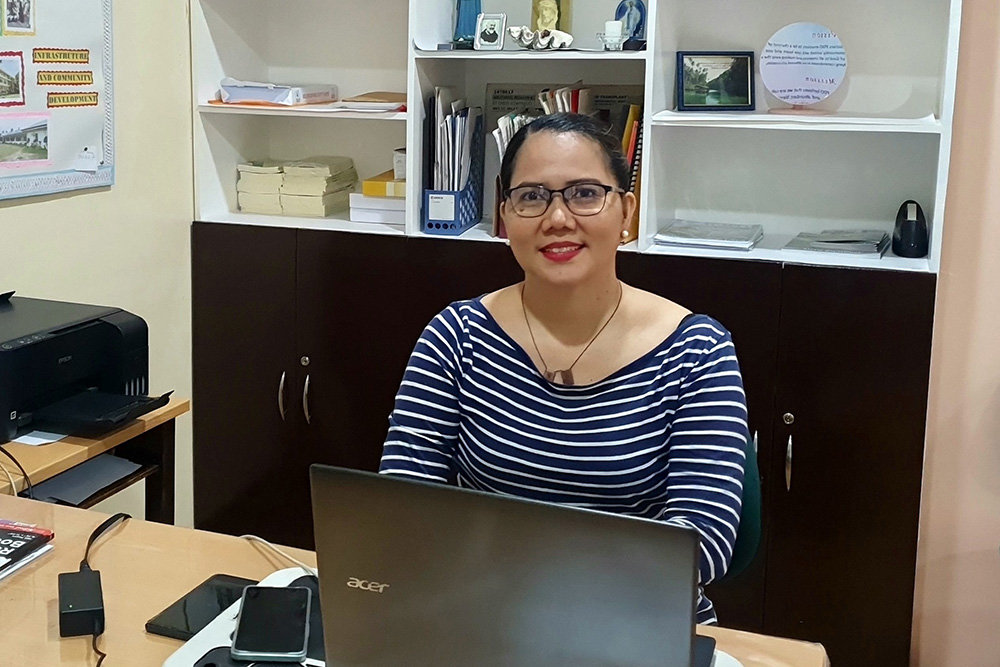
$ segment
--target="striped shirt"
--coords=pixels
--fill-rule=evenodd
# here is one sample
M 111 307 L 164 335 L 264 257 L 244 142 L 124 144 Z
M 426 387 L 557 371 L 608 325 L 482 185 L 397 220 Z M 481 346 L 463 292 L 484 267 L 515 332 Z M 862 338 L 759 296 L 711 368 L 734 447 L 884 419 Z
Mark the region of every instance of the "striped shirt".
M 478 490 L 656 520 L 696 529 L 701 535 L 699 572 L 702 586 L 723 575 L 731 558 L 740 514 L 746 438 L 748 434 L 745 394 L 731 336 L 719 323 L 703 314 L 689 317 L 654 349 L 596 384 L 567 386 L 546 382 L 524 349 L 500 327 L 479 299 L 453 303 L 430 322 L 415 345 L 398 392 L 381 461 L 380 472 L 440 482 Z M 698 623 L 716 622 L 714 609 L 699 587 Z

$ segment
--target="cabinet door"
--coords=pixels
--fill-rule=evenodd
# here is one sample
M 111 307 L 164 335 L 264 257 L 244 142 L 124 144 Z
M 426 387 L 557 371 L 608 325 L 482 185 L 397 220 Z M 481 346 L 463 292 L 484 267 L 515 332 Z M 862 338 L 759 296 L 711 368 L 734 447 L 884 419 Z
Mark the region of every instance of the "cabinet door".
M 824 643 L 833 664 L 846 667 L 904 667 L 908 664 L 935 284 L 933 275 L 789 266 L 783 270 L 778 387 L 774 417 L 776 446 L 770 469 L 771 519 L 764 632 Z M 786 480 L 786 452 L 791 456 Z
M 192 301 L 194 412 L 194 520 L 197 528 L 232 534 L 253 533 L 284 544 L 304 545 L 311 521 L 305 461 L 296 449 L 296 403 L 293 388 L 297 364 L 294 345 L 295 317 L 295 230 L 218 224 L 195 223 L 192 228 Z M 285 377 L 284 418 L 279 410 L 279 389 Z
M 299 356 L 308 358 L 308 365 L 300 365 L 297 391 L 303 394 L 307 377 L 309 420 L 305 426 L 306 444 L 314 461 L 363 470 L 377 470 L 395 396 L 411 352 L 426 323 L 450 302 L 475 296 L 517 280 L 516 267 L 505 245 L 492 243 L 470 243 L 303 230 L 299 231 L 298 270 Z
M 672 300 L 695 312 L 709 315 L 724 325 L 732 334 L 739 358 L 748 405 L 750 433 L 758 433 L 758 456 L 761 473 L 766 476 L 772 452 L 771 416 L 773 405 L 777 350 L 781 266 L 773 263 L 637 255 L 622 252 L 619 257 L 619 274 L 625 282 Z M 720 623 L 727 627 L 760 632 L 763 625 L 764 594 L 768 523 L 768 495 L 764 487 L 762 538 L 755 559 L 746 570 L 731 580 L 712 584 L 705 592 L 716 607 Z

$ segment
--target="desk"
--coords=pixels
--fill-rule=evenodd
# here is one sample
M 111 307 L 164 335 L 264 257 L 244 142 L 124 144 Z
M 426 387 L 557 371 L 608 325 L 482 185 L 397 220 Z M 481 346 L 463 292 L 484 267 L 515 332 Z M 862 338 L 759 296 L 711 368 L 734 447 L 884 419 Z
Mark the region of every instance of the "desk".
M 221 572 L 257 579 L 291 565 L 260 546 L 235 537 L 135 520 L 130 520 L 107 535 L 91 552 L 91 565 L 102 573 L 107 629 L 98 646 L 108 654 L 105 666 L 137 665 L 157 667 L 181 644 L 174 640 L 144 633 L 144 622 L 214 573 Z M 107 515 L 89 511 L 8 497 L 0 497 L 0 517 L 49 527 L 55 531 L 54 550 L 0 582 L 0 616 L 3 620 L 2 658 L 12 665 L 61 665 L 93 667 L 96 659 L 90 648 L 91 637 L 61 639 L 58 634 L 57 573 L 77 570 L 90 533 Z M 716 637 L 720 649 L 738 658 L 745 667 L 830 667 L 822 646 L 723 629 L 699 627 L 698 632 Z M 315 565 L 314 553 L 288 548 L 288 552 L 308 564 Z
M 99 439 L 68 437 L 56 443 L 38 446 L 29 446 L 16 443 L 6 443 L 3 447 L 13 455 L 25 469 L 33 484 L 37 484 L 101 454 L 112 451 L 117 455 L 142 465 L 135 473 L 97 492 L 84 503 L 84 507 L 90 507 L 141 479 L 146 479 L 145 494 L 145 515 L 148 520 L 164 523 L 174 523 L 175 443 L 175 419 L 189 411 L 190 404 L 188 400 L 172 399 L 168 404 Z M 0 454 L 0 465 L 4 465 L 12 474 L 19 493 L 27 487 L 23 477 L 10 460 Z M 0 472 L 0 495 L 10 495 L 10 481 Z

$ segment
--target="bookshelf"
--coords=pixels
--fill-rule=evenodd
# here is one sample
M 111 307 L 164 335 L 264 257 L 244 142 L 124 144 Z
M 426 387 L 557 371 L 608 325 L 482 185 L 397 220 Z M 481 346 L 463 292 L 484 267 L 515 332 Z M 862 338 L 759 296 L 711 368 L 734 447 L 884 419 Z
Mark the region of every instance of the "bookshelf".
M 364 3 L 316 0 L 193 0 L 191 10 L 196 218 L 209 221 L 426 236 L 420 229 L 425 103 L 437 85 L 456 86 L 472 105 L 483 105 L 488 83 L 620 83 L 644 85 L 644 148 L 639 237 L 627 250 L 652 255 L 683 255 L 932 273 L 939 269 L 951 143 L 961 0 L 890 0 L 881 4 L 860 0 L 745 3 L 738 0 L 648 0 L 647 51 L 601 53 L 595 35 L 614 12 L 616 0 L 574 0 L 571 31 L 580 50 L 532 53 L 509 45 L 501 52 L 436 51 L 437 44 L 451 39 L 454 0 L 374 0 Z M 807 118 L 769 114 L 767 109 L 781 105 L 757 82 L 757 112 L 744 114 L 681 113 L 673 111 L 676 50 L 760 50 L 772 33 L 785 24 L 802 20 L 817 21 L 839 33 L 849 60 L 846 84 L 820 106 L 831 115 Z M 357 224 L 338 218 L 315 220 L 240 214 L 235 205 L 235 165 L 242 160 L 264 157 L 293 158 L 325 153 L 351 155 L 363 179 L 391 167 L 391 150 L 406 145 L 410 182 L 405 227 Z M 407 91 L 409 104 L 406 113 L 320 113 L 291 109 L 222 108 L 210 104 L 222 76 L 296 83 L 333 82 L 343 97 L 377 89 Z M 834 227 L 891 229 L 899 203 L 912 197 L 921 203 L 932 231 L 929 257 L 915 260 L 885 256 L 882 260 L 781 250 L 781 245 L 796 233 Z M 713 222 L 758 222 L 765 227 L 765 240 L 751 253 L 660 248 L 651 241 L 663 222 L 675 217 Z M 483 222 L 455 240 L 490 241 L 494 178 L 500 166 L 496 151 L 487 135 Z M 509 26 L 529 24 L 530 3 L 525 0 L 483 0 L 483 12 L 507 12 Z

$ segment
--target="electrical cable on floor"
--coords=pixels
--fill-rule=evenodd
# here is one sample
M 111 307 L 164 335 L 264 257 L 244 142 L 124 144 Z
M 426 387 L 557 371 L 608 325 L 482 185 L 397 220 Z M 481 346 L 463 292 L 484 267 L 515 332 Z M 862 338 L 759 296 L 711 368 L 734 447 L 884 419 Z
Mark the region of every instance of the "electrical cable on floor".
M 26 471 L 13 455 L 0 444 L 0 451 L 10 459 L 17 467 L 23 476 L 27 487 L 27 497 L 33 500 L 33 487 L 30 479 Z
M 317 570 L 296 559 L 280 549 L 266 540 L 254 535 L 247 534 L 239 536 L 252 542 L 257 542 L 267 547 L 284 558 L 300 567 L 308 574 L 318 578 Z
M 101 667 L 104 660 L 107 656 L 107 654 L 103 652 L 97 647 L 97 642 L 100 635 L 94 634 L 93 639 L 92 646 L 94 651 L 98 656 L 98 660 L 95 667 Z

